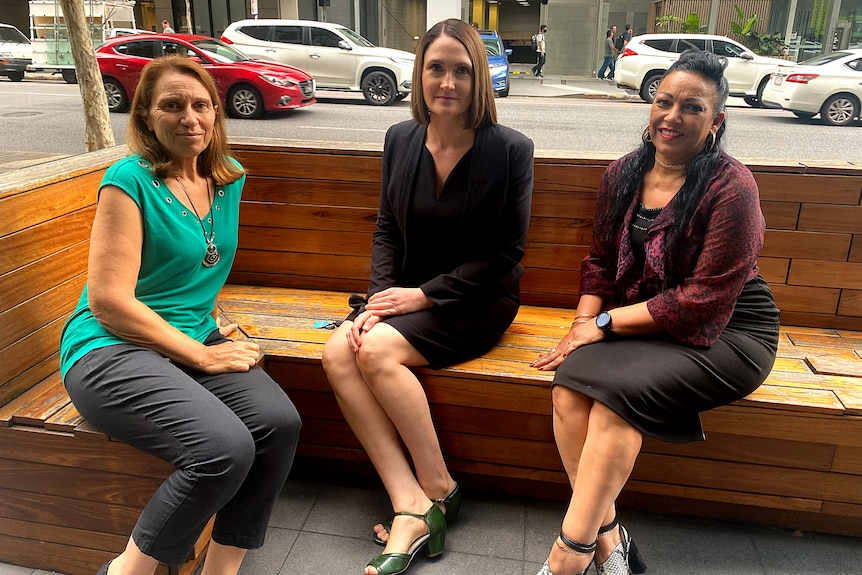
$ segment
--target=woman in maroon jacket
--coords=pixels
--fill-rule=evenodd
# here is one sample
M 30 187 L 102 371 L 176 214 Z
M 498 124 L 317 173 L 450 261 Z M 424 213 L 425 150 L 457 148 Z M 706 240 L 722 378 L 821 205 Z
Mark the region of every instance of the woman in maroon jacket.
M 628 532 L 616 520 L 615 501 L 633 468 L 645 434 L 671 443 L 704 440 L 699 413 L 741 399 L 759 386 L 770 372 L 777 348 L 779 314 L 769 289 L 759 274 L 756 259 L 762 246 L 765 225 L 751 171 L 721 150 L 728 85 L 723 73 L 727 61 L 709 52 L 685 52 L 666 74 L 659 87 L 640 148 L 608 166 L 598 191 L 593 241 L 581 271 L 581 297 L 571 328 L 556 347 L 533 362 L 538 369 L 556 370 L 553 386 L 554 437 L 574 491 L 559 536 L 540 574 L 572 575 L 584 573 L 594 561 L 599 575 L 641 573 L 647 569 Z

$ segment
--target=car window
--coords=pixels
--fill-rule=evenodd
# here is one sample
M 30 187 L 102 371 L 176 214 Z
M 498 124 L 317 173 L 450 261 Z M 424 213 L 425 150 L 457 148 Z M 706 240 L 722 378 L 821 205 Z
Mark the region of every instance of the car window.
M 657 50 L 668 52 L 672 52 L 672 45 L 674 41 L 673 39 L 653 39 L 643 41 L 642 43 L 648 46 Z
M 858 72 L 862 72 L 862 58 L 845 63 L 847 64 L 844 65 L 851 69 Z
M 374 47 L 374 44 L 369 41 L 359 34 L 352 30 L 348 28 L 339 28 L 339 31 L 346 36 L 355 44 L 359 46 L 366 47 Z
M 0 27 L 0 43 L 14 43 L 29 44 L 30 40 L 28 39 L 15 28 L 10 28 Z
M 502 47 L 499 42 L 496 38 L 483 38 L 486 54 L 492 56 L 498 56 L 502 54 Z
M 198 40 L 193 42 L 194 46 L 202 51 L 214 61 L 226 63 L 248 61 L 252 59 L 232 47 L 214 39 L 207 39 L 205 40 Z
M 741 57 L 741 54 L 746 51 L 745 48 L 729 41 L 721 40 L 713 40 L 713 50 L 716 55 L 727 57 L 734 57 L 736 58 Z
M 311 46 L 331 47 L 335 48 L 339 47 L 339 43 L 342 39 L 341 37 L 329 30 L 318 28 L 311 28 Z
M 133 41 L 120 44 L 115 46 L 115 50 L 119 53 L 124 55 L 152 59 L 157 56 L 157 41 Z
M 679 38 L 675 52 L 681 53 L 689 49 L 695 49 L 703 51 L 707 50 L 706 49 L 706 39 L 700 38 Z
M 303 44 L 302 26 L 275 26 L 273 30 L 271 41 L 290 44 Z
M 163 51 L 165 55 L 176 54 L 187 57 L 200 57 L 197 53 L 186 46 L 173 41 L 165 41 L 163 44 Z
M 254 25 L 252 26 L 242 26 L 237 30 L 248 36 L 260 40 L 266 40 L 273 26 L 262 26 Z

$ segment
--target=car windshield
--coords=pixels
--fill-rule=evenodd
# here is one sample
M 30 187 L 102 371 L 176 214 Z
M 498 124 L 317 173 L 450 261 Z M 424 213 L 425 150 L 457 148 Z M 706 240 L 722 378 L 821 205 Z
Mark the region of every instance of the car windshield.
M 821 55 L 799 62 L 800 65 L 815 66 L 823 65 L 852 54 L 848 52 L 832 52 L 832 53 Z
M 249 57 L 234 48 L 214 39 L 198 40 L 191 43 L 204 52 L 215 61 L 225 63 L 240 62 L 252 60 Z
M 498 56 L 502 54 L 500 44 L 496 38 L 483 38 L 486 54 L 492 56 Z
M 339 28 L 338 31 L 346 36 L 355 44 L 362 47 L 374 47 L 374 44 L 369 41 L 359 34 L 352 30 L 348 28 Z
M 30 41 L 26 37 L 15 28 L 0 27 L 0 43 L 30 44 Z

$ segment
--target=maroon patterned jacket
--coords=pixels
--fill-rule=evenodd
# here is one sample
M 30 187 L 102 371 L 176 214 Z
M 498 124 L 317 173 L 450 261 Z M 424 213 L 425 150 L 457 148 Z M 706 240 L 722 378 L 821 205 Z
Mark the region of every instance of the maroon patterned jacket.
M 688 242 L 683 242 L 675 259 L 675 276 L 685 278 L 675 286 L 661 290 L 665 278 L 664 253 L 666 233 L 674 211 L 664 209 L 650 227 L 645 240 L 646 256 L 643 273 L 636 269 L 630 236 L 631 221 L 640 197 L 636 195 L 613 245 L 600 245 L 595 229 L 589 255 L 583 260 L 580 293 L 599 296 L 610 307 L 646 301 L 652 319 L 678 341 L 698 346 L 712 346 L 729 321 L 736 301 L 745 283 L 758 275 L 757 258 L 763 244 L 765 222 L 760 208 L 758 190 L 753 176 L 745 165 L 722 153 L 719 167 L 707 181 L 707 188 L 685 233 Z M 622 164 L 630 159 L 631 154 L 610 164 L 603 176 L 597 195 L 596 215 L 607 213 L 611 202 L 611 193 Z

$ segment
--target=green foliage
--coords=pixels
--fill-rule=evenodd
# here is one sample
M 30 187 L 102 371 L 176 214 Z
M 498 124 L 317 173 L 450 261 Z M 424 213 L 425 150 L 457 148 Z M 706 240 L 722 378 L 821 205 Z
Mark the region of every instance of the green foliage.
M 706 29 L 706 25 L 702 25 L 699 17 L 696 13 L 692 12 L 685 19 L 672 15 L 666 15 L 658 17 L 655 19 L 656 28 L 663 28 L 668 32 L 678 31 L 685 33 L 701 33 Z
M 739 21 L 730 23 L 732 33 L 747 47 L 756 53 L 761 55 L 772 56 L 779 56 L 786 53 L 788 46 L 784 43 L 783 38 L 780 33 L 760 33 L 752 30 L 758 19 L 756 13 L 747 18 L 737 4 L 733 4 Z

